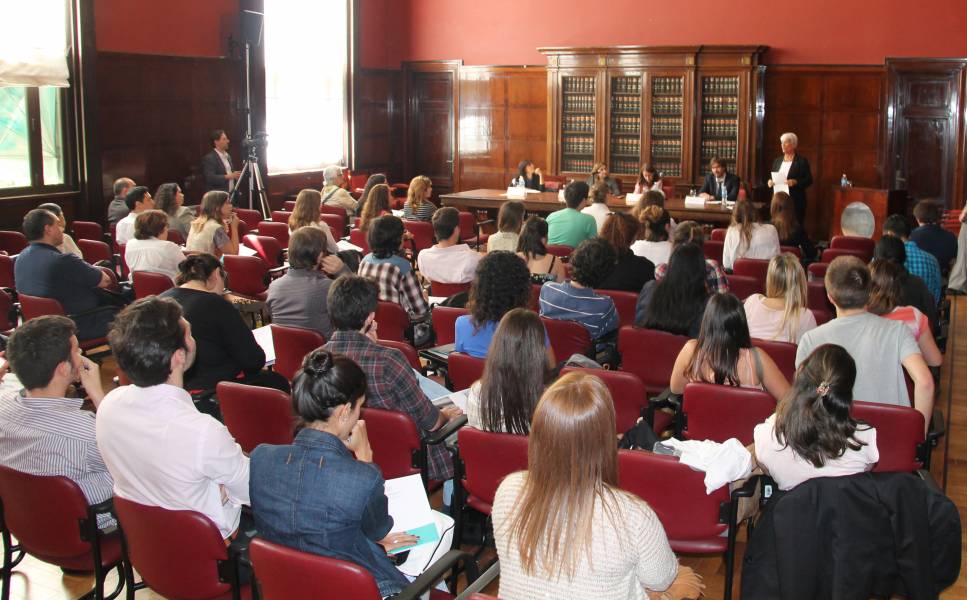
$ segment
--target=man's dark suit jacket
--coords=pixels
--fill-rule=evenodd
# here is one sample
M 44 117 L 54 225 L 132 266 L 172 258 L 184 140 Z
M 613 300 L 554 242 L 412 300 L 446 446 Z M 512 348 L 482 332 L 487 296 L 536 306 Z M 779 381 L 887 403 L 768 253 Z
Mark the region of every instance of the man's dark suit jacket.
M 724 179 L 727 192 L 727 199 L 733 202 L 737 200 L 741 182 L 738 176 L 730 172 L 726 172 Z M 706 176 L 702 187 L 699 193 L 707 193 L 712 195 L 717 199 L 721 199 L 721 194 L 714 174 L 710 172 Z
M 203 157 L 201 163 L 203 176 L 206 186 L 206 191 L 217 190 L 229 192 L 229 182 L 225 179 L 226 171 L 221 159 L 215 150 L 213 149 Z M 230 165 L 231 160 L 229 156 Z

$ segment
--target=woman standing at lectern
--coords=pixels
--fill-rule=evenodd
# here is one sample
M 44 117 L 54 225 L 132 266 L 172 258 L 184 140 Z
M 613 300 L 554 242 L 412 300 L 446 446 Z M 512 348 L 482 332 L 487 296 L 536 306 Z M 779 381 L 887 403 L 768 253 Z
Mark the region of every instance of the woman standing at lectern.
M 540 191 L 544 191 L 543 177 L 540 168 L 536 168 L 532 161 L 526 159 L 519 162 L 518 172 L 518 176 L 511 181 L 511 187 L 524 187 Z
M 796 134 L 787 132 L 780 136 L 781 147 L 783 155 L 774 160 L 771 171 L 785 174 L 789 188 L 788 193 L 794 204 L 797 218 L 800 224 L 805 224 L 805 214 L 806 190 L 813 182 L 809 163 L 806 158 L 796 152 L 798 141 Z M 774 186 L 774 181 L 770 178 L 767 183 L 770 188 Z

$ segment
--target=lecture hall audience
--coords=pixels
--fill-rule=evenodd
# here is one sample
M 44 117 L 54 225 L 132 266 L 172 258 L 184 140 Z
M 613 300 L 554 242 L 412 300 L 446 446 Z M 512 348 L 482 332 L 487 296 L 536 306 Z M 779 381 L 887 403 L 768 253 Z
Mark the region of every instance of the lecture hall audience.
M 672 245 L 668 238 L 671 227 L 671 221 L 669 213 L 663 207 L 653 204 L 645 207 L 638 213 L 639 227 L 637 239 L 630 247 L 633 253 L 637 256 L 645 258 L 655 265 L 660 265 L 668 262 L 672 251 Z
M 691 243 L 686 243 L 676 247 L 670 258 L 664 278 L 648 281 L 642 289 L 637 302 L 635 322 L 637 326 L 695 338 L 698 336 L 706 304 L 710 293 L 707 286 L 705 258 L 700 247 Z
M 562 245 L 576 248 L 580 243 L 597 235 L 597 224 L 593 216 L 579 212 L 589 195 L 589 185 L 583 182 L 573 182 L 564 189 L 564 195 L 566 207 L 556 211 L 547 216 L 548 234 L 548 243 L 552 245 Z
M 595 238 L 582 242 L 575 251 L 571 258 L 572 271 L 570 280 L 562 283 L 548 282 L 541 287 L 539 303 L 541 316 L 553 319 L 577 322 L 587 330 L 592 342 L 597 342 L 617 329 L 619 324 L 617 312 L 612 298 L 596 293 L 594 289 L 610 275 L 616 261 L 614 250 L 608 242 L 600 238 Z M 569 357 L 559 357 L 565 360 Z
M 139 213 L 135 221 L 135 229 L 134 238 L 127 243 L 125 251 L 125 260 L 129 270 L 132 274 L 136 271 L 144 271 L 164 274 L 173 280 L 177 277 L 179 264 L 185 260 L 185 256 L 179 246 L 167 240 L 170 222 L 167 215 L 160 210 L 153 209 Z
M 547 251 L 549 225 L 546 220 L 533 214 L 526 221 L 519 237 L 516 254 L 524 260 L 531 275 L 532 284 L 541 285 L 549 281 L 558 282 L 563 282 L 565 278 L 565 266 L 558 256 L 551 254 Z
M 372 221 L 379 217 L 392 215 L 390 200 L 390 187 L 384 183 L 377 183 L 367 190 L 362 197 L 360 213 L 358 225 L 358 229 L 366 234 Z
M 590 196 L 591 203 L 582 209 L 581 213 L 592 216 L 595 220 L 596 224 L 596 230 L 600 232 L 606 220 L 612 211 L 607 202 L 609 191 L 607 185 L 603 183 L 596 183 L 590 189 Z
M 343 168 L 337 165 L 329 165 L 323 170 L 324 185 L 321 191 L 321 200 L 323 204 L 344 209 L 348 218 L 353 216 L 357 210 L 358 203 L 343 186 L 346 184 Z
M 911 231 L 907 218 L 901 215 L 895 214 L 890 216 L 884 221 L 882 231 L 884 236 L 890 236 L 898 238 L 903 242 L 906 253 L 905 267 L 909 273 L 922 279 L 933 296 L 934 304 L 938 304 L 940 300 L 942 282 L 940 265 L 933 255 L 921 249 L 915 242 L 910 239 Z
M 125 201 L 127 193 L 137 185 L 131 178 L 123 177 L 114 181 L 113 186 L 113 192 L 114 196 L 107 208 L 107 220 L 109 225 L 115 224 L 125 217 L 130 211 Z
M 313 227 L 322 231 L 326 240 L 326 251 L 331 254 L 339 253 L 339 248 L 327 223 L 320 218 L 321 194 L 317 190 L 309 189 L 303 189 L 298 194 L 295 202 L 295 206 L 288 220 L 290 234 L 302 227 Z M 343 232 L 336 232 L 341 238 Z
M 907 274 L 903 267 L 890 261 L 883 260 L 871 262 L 870 269 L 872 286 L 867 308 L 871 313 L 905 324 L 915 339 L 928 366 L 939 367 L 942 363 L 942 355 L 935 341 L 928 318 L 914 306 L 902 305 L 903 292 L 902 281 Z
M 62 230 L 65 231 L 62 244 L 56 248 L 62 253 L 70 253 L 82 259 L 84 258 L 82 252 L 70 235 L 66 233 L 67 227 L 67 222 L 60 206 L 55 203 L 43 203 L 36 208 L 43 210 L 47 210 L 55 215 Z
M 156 208 L 164 212 L 167 217 L 169 230 L 178 231 L 183 239 L 187 239 L 191 224 L 195 217 L 195 213 L 193 209 L 184 206 L 184 195 L 178 183 L 163 183 L 157 188 L 154 198 Z
M 906 245 L 897 237 L 884 235 L 876 244 L 874 250 L 874 262 L 889 261 L 903 267 L 900 284 L 902 289 L 901 298 L 898 304 L 913 306 L 926 315 L 935 333 L 939 330 L 939 315 L 938 306 L 934 301 L 932 293 L 922 279 L 906 270 L 905 266 L 906 258 Z
M 673 228 L 671 236 L 672 252 L 682 244 L 693 244 L 702 249 L 705 242 L 705 234 L 701 225 L 694 221 L 684 221 Z M 728 280 L 724 271 L 718 262 L 713 259 L 706 258 L 706 279 L 709 291 L 723 293 L 729 292 Z M 668 263 L 655 265 L 655 279 L 659 280 L 664 278 L 668 268 Z
M 186 250 L 210 254 L 219 258 L 224 255 L 237 255 L 239 251 L 239 226 L 240 220 L 234 211 L 227 192 L 217 190 L 207 191 L 202 198 L 199 216 L 192 222 L 186 244 Z
M 500 251 L 516 252 L 525 212 L 524 206 L 522 202 L 512 200 L 503 203 L 498 213 L 497 226 L 497 232 L 490 235 L 487 242 L 487 252 Z
M 407 220 L 424 221 L 430 221 L 436 208 L 430 199 L 432 196 L 432 181 L 426 176 L 420 175 L 413 178 L 410 183 L 407 192 L 407 200 L 404 206 L 403 218 Z
M 739 199 L 733 209 L 730 226 L 727 230 L 723 248 L 723 265 L 725 269 L 732 269 L 736 260 L 740 258 L 759 259 L 769 260 L 780 253 L 780 245 L 777 230 L 772 224 L 761 222 L 759 212 L 749 199 Z
M 472 279 L 482 255 L 470 248 L 468 244 L 460 243 L 459 210 L 453 207 L 443 207 L 435 211 L 431 220 L 437 244 L 421 251 L 417 258 L 419 272 L 426 280 L 448 284 L 458 284 L 469 283 Z
M 918 225 L 910 234 L 909 238 L 921 249 L 929 253 L 935 257 L 940 267 L 942 274 L 948 273 L 957 254 L 958 244 L 957 236 L 943 228 L 940 224 L 943 216 L 943 206 L 937 202 L 932 200 L 922 200 L 915 205 L 913 213 Z
M 804 334 L 816 326 L 815 316 L 807 307 L 807 284 L 805 272 L 797 257 L 788 253 L 784 253 L 770 259 L 766 279 L 766 294 L 751 294 L 744 302 L 746 317 L 751 336 L 759 339 L 798 343 Z
M 124 245 L 134 237 L 134 223 L 137 215 L 144 211 L 153 209 L 155 205 L 152 197 L 147 187 L 143 186 L 137 186 L 130 189 L 125 198 L 129 213 L 117 223 L 115 231 L 115 242 L 119 245 Z

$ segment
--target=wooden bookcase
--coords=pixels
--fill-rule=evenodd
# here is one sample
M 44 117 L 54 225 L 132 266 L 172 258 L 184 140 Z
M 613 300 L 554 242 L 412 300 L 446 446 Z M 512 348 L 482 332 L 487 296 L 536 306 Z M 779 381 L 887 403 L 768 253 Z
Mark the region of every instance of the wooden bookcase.
M 700 184 L 707 171 L 710 157 L 717 155 L 729 162 L 729 168 L 745 181 L 756 181 L 761 144 L 764 109 L 761 59 L 765 46 L 705 46 L 671 47 L 620 46 L 616 47 L 560 47 L 539 49 L 548 59 L 548 165 L 554 172 L 573 179 L 587 179 L 594 162 L 605 162 L 614 176 L 621 181 L 625 192 L 632 190 L 641 163 L 649 162 L 683 190 Z

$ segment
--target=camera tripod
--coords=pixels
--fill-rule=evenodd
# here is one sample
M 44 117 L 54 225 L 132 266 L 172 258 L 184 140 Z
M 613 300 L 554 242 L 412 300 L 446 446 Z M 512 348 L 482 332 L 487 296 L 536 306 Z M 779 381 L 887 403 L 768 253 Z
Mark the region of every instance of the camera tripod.
M 248 200 L 247 209 L 255 209 L 260 211 L 265 219 L 271 213 L 268 201 L 267 190 L 263 183 L 261 172 L 259 167 L 256 147 L 249 137 L 245 139 L 249 149 L 249 152 L 245 160 L 238 179 L 238 183 L 233 190 L 231 200 L 233 205 L 239 206 L 240 191 L 242 187 L 241 183 L 247 179 L 246 183 Z M 258 209 L 255 208 L 255 196 L 259 197 Z

